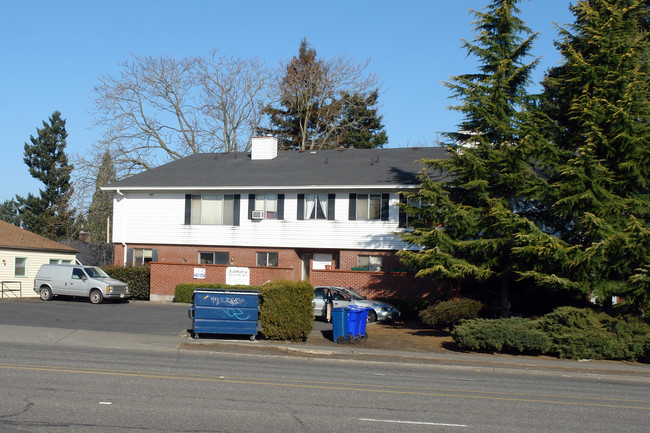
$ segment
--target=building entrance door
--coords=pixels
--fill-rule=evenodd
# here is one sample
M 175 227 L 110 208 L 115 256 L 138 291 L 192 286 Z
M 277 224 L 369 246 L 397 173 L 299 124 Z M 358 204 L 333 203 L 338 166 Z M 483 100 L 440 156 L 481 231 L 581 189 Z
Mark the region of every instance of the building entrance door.
M 310 254 L 302 254 L 302 267 L 301 278 L 304 282 L 305 280 L 309 281 L 310 277 L 310 273 L 311 259 L 312 255 Z

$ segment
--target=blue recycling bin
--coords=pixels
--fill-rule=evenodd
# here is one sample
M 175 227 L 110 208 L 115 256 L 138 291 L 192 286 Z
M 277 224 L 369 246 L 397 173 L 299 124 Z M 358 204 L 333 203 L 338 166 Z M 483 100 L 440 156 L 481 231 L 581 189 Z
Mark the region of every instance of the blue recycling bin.
M 348 325 L 349 307 L 338 307 L 332 309 L 331 313 L 332 317 L 333 341 L 340 344 L 347 342 L 348 330 Z
M 347 307 L 348 308 L 347 329 L 347 333 L 346 337 L 348 342 L 359 341 L 359 310 L 356 306 L 352 305 Z
M 371 308 L 353 305 L 349 307 L 351 311 L 350 316 L 355 316 L 349 320 L 348 324 L 348 335 L 350 340 L 354 339 L 356 341 L 367 338 L 366 327 L 368 315 Z
M 255 291 L 202 290 L 194 290 L 193 299 L 193 304 L 188 310 L 188 316 L 192 319 L 194 337 L 198 338 L 199 334 L 228 334 L 249 335 L 251 340 L 254 340 L 258 332 L 258 317 L 259 293 Z

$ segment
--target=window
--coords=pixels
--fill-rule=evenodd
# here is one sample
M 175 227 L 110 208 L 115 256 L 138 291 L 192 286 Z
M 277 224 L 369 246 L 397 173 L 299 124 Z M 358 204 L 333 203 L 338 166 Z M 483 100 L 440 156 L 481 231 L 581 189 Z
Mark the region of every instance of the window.
M 252 211 L 262 211 L 264 215 L 264 219 L 276 219 L 280 220 L 284 219 L 284 194 L 249 194 L 249 219 L 252 219 Z
M 380 271 L 382 264 L 382 256 L 363 256 L 358 256 L 357 266 L 359 269 L 363 269 L 371 271 Z
M 335 194 L 298 194 L 298 200 L 297 219 L 299 220 L 318 219 L 335 220 Z
M 158 261 L 158 249 L 128 248 L 127 253 L 127 264 L 135 266 L 141 266 L 149 263 Z
M 72 272 L 72 279 L 76 279 L 83 280 L 85 276 L 84 272 L 79 268 L 74 268 Z
M 15 267 L 14 276 L 17 277 L 26 277 L 27 275 L 27 258 L 20 257 L 16 257 L 15 260 Z
M 185 203 L 185 224 L 204 225 L 239 225 L 239 201 L 240 197 L 238 194 L 232 195 L 221 195 L 217 194 L 211 195 L 198 195 L 186 194 Z
M 389 194 L 385 193 L 375 193 L 361 194 L 351 193 L 349 199 L 349 220 L 379 220 L 388 221 Z
M 49 259 L 49 264 L 71 264 L 73 263 L 72 260 L 62 259 Z
M 227 252 L 199 252 L 199 264 L 216 264 L 225 265 L 229 264 L 229 260 L 230 254 Z
M 417 216 L 408 214 L 407 212 L 400 208 L 399 213 L 399 227 L 402 228 L 412 227 L 415 220 L 417 220 Z M 400 194 L 400 205 L 406 205 L 410 207 L 417 208 L 423 208 L 422 202 L 420 199 L 408 198 Z
M 274 252 L 257 252 L 257 266 L 261 266 L 276 267 L 278 266 L 278 253 Z

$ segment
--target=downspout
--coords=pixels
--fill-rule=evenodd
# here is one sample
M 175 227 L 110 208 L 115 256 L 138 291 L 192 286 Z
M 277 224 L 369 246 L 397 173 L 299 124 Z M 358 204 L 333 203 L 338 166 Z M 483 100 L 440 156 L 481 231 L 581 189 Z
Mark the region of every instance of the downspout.
M 121 243 L 123 248 L 123 267 L 126 267 L 127 253 L 127 245 L 125 241 L 124 240 L 124 233 L 122 233 L 122 239 L 123 239 Z M 122 193 L 118 188 L 115 192 L 125 198 L 126 198 L 126 194 Z M 121 226 L 124 227 L 124 225 Z M 121 229 L 124 230 L 124 228 Z

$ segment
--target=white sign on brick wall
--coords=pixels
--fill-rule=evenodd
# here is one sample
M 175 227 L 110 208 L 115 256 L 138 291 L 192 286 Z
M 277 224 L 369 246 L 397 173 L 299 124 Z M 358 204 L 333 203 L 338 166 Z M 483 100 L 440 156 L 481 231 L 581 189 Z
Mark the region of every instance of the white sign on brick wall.
M 194 268 L 194 279 L 205 279 L 206 277 L 206 269 L 204 268 Z
M 231 285 L 250 285 L 250 269 L 246 267 L 228 267 L 226 270 L 226 284 Z

